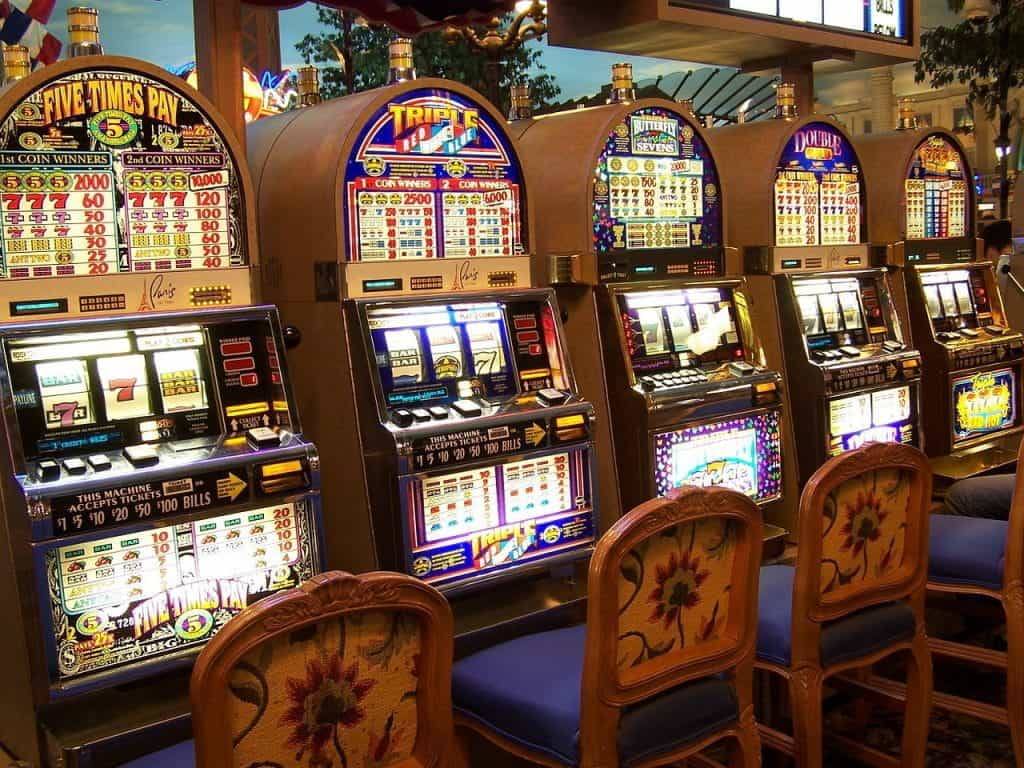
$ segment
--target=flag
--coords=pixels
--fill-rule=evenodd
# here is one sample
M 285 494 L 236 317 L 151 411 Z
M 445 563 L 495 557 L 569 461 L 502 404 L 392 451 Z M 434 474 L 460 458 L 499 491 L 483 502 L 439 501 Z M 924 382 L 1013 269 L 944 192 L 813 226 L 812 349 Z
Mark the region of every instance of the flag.
M 34 67 L 52 64 L 58 59 L 62 48 L 62 42 L 49 32 L 46 27 L 56 4 L 56 0 L 0 0 L 0 41 L 8 45 L 23 45 L 27 47 Z

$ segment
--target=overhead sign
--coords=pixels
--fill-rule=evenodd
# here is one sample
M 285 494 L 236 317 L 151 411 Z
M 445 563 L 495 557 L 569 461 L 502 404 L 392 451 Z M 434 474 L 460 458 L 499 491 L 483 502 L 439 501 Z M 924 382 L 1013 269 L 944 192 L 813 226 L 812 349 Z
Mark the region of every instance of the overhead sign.
M 673 4 L 709 7 L 723 11 L 771 17 L 775 19 L 797 23 L 821 25 L 839 30 L 858 32 L 886 38 L 907 39 L 907 0 L 685 0 Z

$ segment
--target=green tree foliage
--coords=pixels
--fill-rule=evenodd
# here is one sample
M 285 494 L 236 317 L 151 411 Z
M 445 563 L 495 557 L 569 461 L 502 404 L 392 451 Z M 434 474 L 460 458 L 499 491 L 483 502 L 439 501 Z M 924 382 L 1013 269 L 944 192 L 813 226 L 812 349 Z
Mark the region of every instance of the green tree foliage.
M 381 86 L 386 82 L 388 67 L 387 45 L 396 35 L 389 27 L 363 24 L 351 11 L 339 11 L 318 7 L 318 20 L 322 29 L 315 34 L 308 34 L 295 46 L 304 61 L 321 67 L 322 96 L 330 98 Z M 447 42 L 438 30 L 419 34 L 414 41 L 414 60 L 418 76 L 441 77 L 461 82 L 482 92 L 486 90 L 486 57 L 475 51 L 461 38 L 452 43 Z M 526 83 L 530 85 L 535 107 L 546 105 L 558 96 L 560 89 L 541 61 L 543 51 L 536 45 L 525 45 L 503 55 L 500 85 L 503 102 L 500 107 L 503 112 L 507 111 L 508 87 L 514 83 Z
M 995 146 L 1009 149 L 1011 142 L 1010 130 L 1018 115 L 1019 105 L 1011 104 L 1010 93 L 1024 83 L 1024 3 L 1019 0 L 991 0 L 991 13 L 987 19 L 966 20 L 953 27 L 938 27 L 922 34 L 922 54 L 916 65 L 916 82 L 928 80 L 933 88 L 941 88 L 956 83 L 968 85 L 968 105 L 997 123 L 998 133 Z M 1001 174 L 1000 215 L 1005 219 L 1008 214 L 1008 162 L 1005 156 L 999 165 Z M 949 8 L 958 13 L 963 9 L 964 0 L 948 0 Z

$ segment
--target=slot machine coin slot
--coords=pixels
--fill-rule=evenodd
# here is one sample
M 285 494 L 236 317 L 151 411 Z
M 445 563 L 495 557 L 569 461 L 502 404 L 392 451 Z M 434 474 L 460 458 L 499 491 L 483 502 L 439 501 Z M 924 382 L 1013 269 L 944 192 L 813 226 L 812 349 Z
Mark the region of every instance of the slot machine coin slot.
M 975 329 L 968 328 L 964 328 L 959 331 L 961 335 L 969 339 L 976 339 L 980 336 L 980 332 Z
M 657 389 L 658 385 L 656 381 L 649 377 L 642 377 L 639 381 L 640 386 L 643 391 L 647 392 L 651 392 Z
M 937 336 L 940 341 L 955 341 L 961 338 L 961 334 L 957 332 L 948 331 L 938 333 Z
M 412 412 L 406 409 L 397 409 L 391 413 L 391 421 L 400 428 L 406 428 L 412 425 L 415 419 L 414 418 Z
M 565 403 L 568 399 L 569 395 L 563 391 L 553 388 L 545 388 L 537 391 L 537 398 L 539 402 L 546 406 L 553 406 Z
M 992 335 L 1002 335 L 1006 332 L 1006 328 L 1002 326 L 995 324 L 991 324 L 984 327 L 986 332 Z
M 467 418 L 479 417 L 482 413 L 480 406 L 471 400 L 467 400 L 463 399 L 454 401 L 451 407 L 460 415 Z
M 151 466 L 157 464 L 159 460 L 158 454 L 152 446 L 144 444 L 127 446 L 123 450 L 124 457 L 136 468 Z
M 60 478 L 60 467 L 55 460 L 44 459 L 39 462 L 37 466 L 36 477 L 41 482 L 51 482 Z
M 442 420 L 448 418 L 449 412 L 447 408 L 440 406 L 434 406 L 428 409 L 430 416 L 434 419 Z
M 751 375 L 755 372 L 755 367 L 746 362 L 739 361 L 737 362 L 733 362 L 729 364 L 729 368 L 732 374 L 737 377 L 743 377 Z
M 861 356 L 861 350 L 855 346 L 846 345 L 839 347 L 839 351 L 842 355 L 847 357 L 854 358 Z
M 417 409 L 412 409 L 411 413 L 413 417 L 416 422 L 420 422 L 429 421 L 431 418 L 431 414 L 425 409 L 419 408 L 415 408 Z
M 112 467 L 110 460 L 105 456 L 101 454 L 95 454 L 87 457 L 88 464 L 94 471 L 99 472 L 108 470 Z
M 280 446 L 281 442 L 280 435 L 273 430 L 266 427 L 251 428 L 247 430 L 246 435 L 247 441 L 252 448 L 259 449 Z
M 83 475 L 87 470 L 86 464 L 81 459 L 75 458 L 64 459 L 62 463 L 65 471 L 72 475 Z
M 904 345 L 900 342 L 892 340 L 887 340 L 882 343 L 882 350 L 888 353 L 892 353 L 900 351 L 904 348 Z

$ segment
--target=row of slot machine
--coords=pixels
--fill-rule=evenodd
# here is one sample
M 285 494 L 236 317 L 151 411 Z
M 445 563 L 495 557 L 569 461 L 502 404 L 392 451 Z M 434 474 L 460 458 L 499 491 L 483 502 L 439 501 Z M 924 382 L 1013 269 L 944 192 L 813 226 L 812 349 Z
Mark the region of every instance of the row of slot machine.
M 584 605 L 586 563 L 596 538 L 627 509 L 680 485 L 725 485 L 750 495 L 780 529 L 791 528 L 800 485 L 830 456 L 878 439 L 920 445 L 950 466 L 1000 461 L 1019 433 L 1021 335 L 1007 328 L 990 265 L 977 260 L 970 170 L 955 138 L 940 131 L 907 131 L 854 146 L 840 126 L 823 117 L 783 119 L 706 132 L 680 104 L 631 98 L 631 78 L 618 78 L 612 104 L 508 122 L 480 96 L 460 83 L 414 77 L 408 43 L 397 42 L 389 85 L 250 124 L 247 159 L 206 100 L 183 82 L 143 62 L 102 55 L 79 56 L 14 81 L 0 95 L 0 388 L 3 432 L 0 603 L 7 620 L 0 653 L 12 661 L 0 719 L 0 747 L 30 766 L 111 766 L 188 735 L 187 671 L 203 643 L 246 606 L 327 568 L 402 570 L 438 587 L 451 597 L 466 648 L 503 635 L 503 622 L 570 620 Z M 898 151 L 907 173 L 892 173 Z

